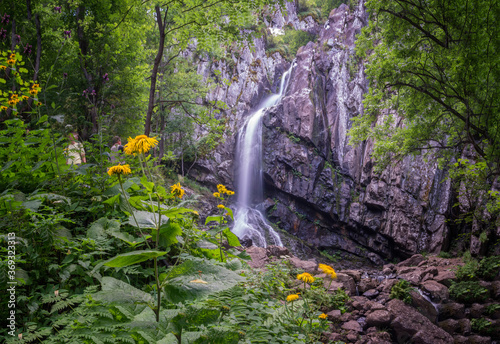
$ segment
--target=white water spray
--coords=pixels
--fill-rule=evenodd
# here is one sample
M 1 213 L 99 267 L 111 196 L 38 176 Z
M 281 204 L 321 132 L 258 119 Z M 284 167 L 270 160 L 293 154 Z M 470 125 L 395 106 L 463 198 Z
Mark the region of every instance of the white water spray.
M 237 208 L 235 212 L 233 232 L 241 239 L 251 239 L 254 245 L 261 247 L 266 247 L 268 243 L 274 245 L 283 246 L 279 236 L 267 222 L 263 214 L 251 206 L 263 200 L 262 165 L 262 118 L 267 108 L 278 104 L 285 92 L 287 87 L 293 65 L 293 62 L 291 68 L 283 74 L 281 81 L 279 93 L 269 96 L 255 112 L 255 113 L 249 116 L 245 124 L 239 132 L 238 144 L 237 148 L 239 164 L 239 172 L 237 176 L 237 193 L 238 197 Z

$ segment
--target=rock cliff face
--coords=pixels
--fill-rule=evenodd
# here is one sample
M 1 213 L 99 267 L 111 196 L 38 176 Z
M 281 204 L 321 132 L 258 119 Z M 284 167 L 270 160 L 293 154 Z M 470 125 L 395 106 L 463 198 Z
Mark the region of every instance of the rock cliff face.
M 317 40 L 299 49 L 287 91 L 280 104 L 268 110 L 264 118 L 264 168 L 265 194 L 268 198 L 261 206 L 267 213 L 269 219 L 292 234 L 330 253 L 340 250 L 370 259 L 377 264 L 394 256 L 408 256 L 421 251 L 438 252 L 446 242 L 449 230 L 444 219 L 451 203 L 451 187 L 445 172 L 439 169 L 435 161 L 425 161 L 420 157 L 408 157 L 378 174 L 373 173 L 372 141 L 356 147 L 350 146 L 348 132 L 353 117 L 363 112 L 363 96 L 368 87 L 363 64 L 354 54 L 355 36 L 368 21 L 362 0 L 358 7 L 351 11 L 345 4 L 331 12 L 328 20 L 322 25 L 316 24 L 310 16 L 303 21 L 298 20 L 293 3 L 288 4 L 288 14 L 285 18 L 279 13 L 274 16 L 273 25 L 279 27 L 289 24 L 317 35 Z M 271 91 L 276 91 L 280 76 L 289 64 L 277 53 L 266 57 L 264 40 L 256 40 L 254 52 L 244 51 L 230 69 L 227 63 L 200 66 L 199 72 L 208 76 L 212 69 L 222 70 L 222 76 L 234 82 L 226 89 L 215 90 L 210 97 L 224 101 L 232 108 L 231 117 L 233 133 L 215 155 L 213 160 L 201 161 L 192 172 L 198 180 L 214 184 L 221 182 L 230 185 L 234 180 L 233 159 L 236 133 L 246 115 Z

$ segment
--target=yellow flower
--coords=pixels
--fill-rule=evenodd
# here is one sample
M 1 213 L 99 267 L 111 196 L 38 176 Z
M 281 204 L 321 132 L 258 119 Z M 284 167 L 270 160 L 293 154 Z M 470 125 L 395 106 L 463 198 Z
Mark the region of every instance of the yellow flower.
M 216 192 L 212 194 L 214 195 L 212 196 L 216 197 L 220 197 L 220 193 L 218 192 Z
M 230 190 L 227 190 L 226 193 L 230 196 L 235 194 L 235 192 Z
M 154 137 L 150 138 L 145 135 L 138 135 L 133 140 L 130 136 L 127 143 L 124 147 L 125 153 L 130 155 L 139 153 L 145 153 L 158 144 L 158 140 Z
M 15 53 L 11 53 L 9 57 L 11 59 L 15 59 L 16 57 Z
M 288 295 L 286 299 L 287 302 L 292 302 L 298 299 L 299 299 L 299 295 L 297 294 L 290 294 L 292 295 Z
M 335 270 L 332 267 L 325 264 L 319 264 L 318 268 L 323 272 L 329 276 L 333 279 L 336 279 L 337 277 Z
M 220 204 L 217 206 L 217 207 L 221 209 L 225 208 L 224 205 Z
M 297 279 L 300 280 L 304 281 L 306 283 L 313 283 L 315 279 L 314 278 L 311 274 L 308 273 L 305 273 L 297 275 Z
M 127 175 L 131 173 L 131 170 L 129 165 L 128 164 L 126 165 L 118 165 L 110 167 L 107 172 L 109 176 L 118 175 Z
M 318 316 L 318 318 L 323 319 L 327 319 L 327 315 L 324 313 L 322 313 L 322 314 Z
M 222 194 L 226 193 L 227 190 L 225 186 L 221 184 L 218 184 L 217 187 L 219 193 Z
M 7 69 L 7 66 L 2 65 L 1 64 L 0 69 L 5 70 Z
M 7 62 L 9 65 L 14 65 L 16 62 L 16 60 L 14 59 L 8 59 Z
M 3 106 L 1 106 L 1 110 L 7 110 L 8 108 L 9 107 Z
M 185 192 L 182 188 L 180 184 L 181 183 L 178 183 L 171 186 L 171 194 L 175 195 L 173 196 L 175 197 L 182 198 Z

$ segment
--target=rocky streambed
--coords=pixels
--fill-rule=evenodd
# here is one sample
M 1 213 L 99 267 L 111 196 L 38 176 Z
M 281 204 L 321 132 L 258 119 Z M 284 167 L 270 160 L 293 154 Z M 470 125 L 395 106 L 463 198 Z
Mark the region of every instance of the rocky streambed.
M 456 269 L 464 264 L 460 258 L 447 259 L 434 256 L 427 257 L 417 254 L 397 264 L 386 264 L 381 269 L 345 270 L 337 269 L 337 279 L 329 286 L 332 291 L 342 288 L 349 294 L 348 310 L 343 313 L 337 309 L 329 309 L 325 310 L 331 323 L 329 330 L 323 334 L 325 343 L 341 342 L 362 344 L 391 343 L 420 343 L 424 344 L 459 343 L 483 344 L 500 343 L 500 277 L 497 272 L 492 281 L 474 281 L 482 290 L 480 302 L 474 302 L 475 288 L 463 290 L 464 295 L 458 298 L 456 292 L 450 297 L 450 287 L 457 282 Z M 317 260 L 302 260 L 289 254 L 288 249 L 281 247 L 260 248 L 252 246 L 246 250 L 253 259 L 249 264 L 253 269 L 265 269 L 266 264 L 273 261 L 288 261 L 295 267 L 319 277 L 326 277 L 317 270 L 318 264 Z M 395 286 L 400 290 L 399 296 L 411 296 L 404 301 L 394 297 L 391 292 Z M 407 289 L 400 287 L 407 283 Z

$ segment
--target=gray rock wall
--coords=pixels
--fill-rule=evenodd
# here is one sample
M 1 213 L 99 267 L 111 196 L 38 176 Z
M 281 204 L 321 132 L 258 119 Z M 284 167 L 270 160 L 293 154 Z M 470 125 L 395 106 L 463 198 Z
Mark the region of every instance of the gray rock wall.
M 408 256 L 421 251 L 438 252 L 446 241 L 449 232 L 445 219 L 451 200 L 451 186 L 445 172 L 439 169 L 435 161 L 425 161 L 420 157 L 408 157 L 378 174 L 373 173 L 373 162 L 370 158 L 373 142 L 367 142 L 357 147 L 350 146 L 348 132 L 353 117 L 363 112 L 363 96 L 368 87 L 363 64 L 354 56 L 355 37 L 368 22 L 362 0 L 353 12 L 344 4 L 331 12 L 328 21 L 322 25 L 316 24 L 309 18 L 299 23 L 292 3 L 288 4 L 288 17 L 277 13 L 273 22 L 280 27 L 290 22 L 294 27 L 317 33 L 318 40 L 299 49 L 288 90 L 281 103 L 268 111 L 264 118 L 264 171 L 267 201 L 263 204 L 269 219 L 291 233 L 321 249 L 332 251 L 339 249 L 379 263 L 396 255 Z M 219 149 L 212 160 L 201 161 L 193 171 L 193 175 L 201 181 L 213 184 L 221 182 L 229 185 L 233 182 L 235 135 L 244 118 L 259 101 L 271 91 L 276 91 L 280 76 L 289 64 L 278 53 L 266 57 L 264 41 L 260 39 L 255 42 L 255 51 L 244 50 L 231 71 L 225 64 L 200 65 L 200 73 L 207 75 L 214 69 L 219 69 L 227 79 L 235 81 L 225 90 L 214 90 L 210 97 L 225 101 L 233 110 L 227 112 L 231 119 L 233 133 Z

